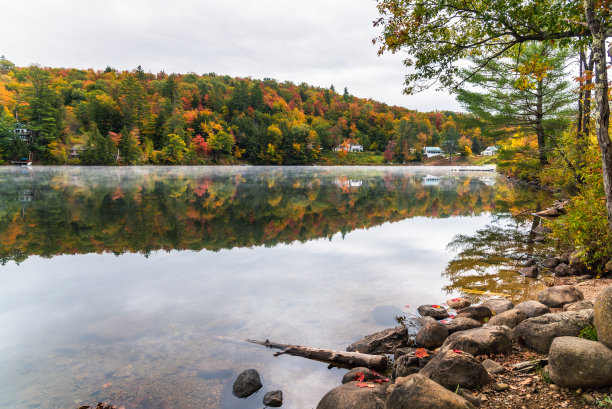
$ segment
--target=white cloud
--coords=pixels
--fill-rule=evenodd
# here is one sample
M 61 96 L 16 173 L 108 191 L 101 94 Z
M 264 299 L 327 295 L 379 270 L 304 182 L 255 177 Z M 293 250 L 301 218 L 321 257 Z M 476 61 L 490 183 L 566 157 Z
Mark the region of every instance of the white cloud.
M 20 66 L 38 62 L 42 65 L 102 69 L 108 65 L 121 69 L 132 69 L 139 65 L 150 71 L 216 73 L 236 76 L 267 77 L 322 86 L 334 85 L 340 93 L 345 86 L 354 95 L 423 111 L 451 109 L 458 110 L 460 105 L 447 93 L 427 92 L 414 96 L 402 95 L 403 80 L 407 70 L 402 64 L 403 55 L 377 56 L 377 47 L 370 42 L 378 33 L 371 23 L 377 17 L 376 2 L 372 0 L 313 0 L 309 2 L 290 0 L 227 0 L 223 1 L 177 0 L 171 3 L 154 0 L 112 0 L 104 2 L 85 0 L 61 0 L 52 2 L 41 0 L 14 0 L 3 6 L 3 14 L 14 18 L 5 19 L 0 27 L 0 34 L 5 40 L 0 52 Z

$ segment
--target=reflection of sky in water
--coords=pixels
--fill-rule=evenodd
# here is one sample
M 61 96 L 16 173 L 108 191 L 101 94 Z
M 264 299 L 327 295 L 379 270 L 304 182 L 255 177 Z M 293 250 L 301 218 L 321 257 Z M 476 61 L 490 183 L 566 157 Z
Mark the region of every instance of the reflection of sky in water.
M 314 408 L 323 393 L 338 385 L 344 370 L 327 370 L 327 365 L 291 356 L 272 357 L 272 351 L 243 342 L 246 337 L 341 350 L 362 336 L 394 325 L 393 317 L 402 311 L 414 312 L 420 303 L 442 303 L 449 297 L 440 289 L 449 282 L 441 275 L 453 255 L 445 247 L 456 234 L 472 234 L 492 220 L 490 214 L 472 217 L 453 217 L 441 219 L 418 217 L 333 236 L 331 240 L 323 239 L 266 247 L 248 247 L 217 251 L 154 251 L 148 258 L 136 253 L 117 256 L 110 254 L 65 255 L 49 258 L 31 256 L 18 265 L 11 261 L 0 269 L 0 407 L 21 408 L 66 408 L 103 401 L 114 392 L 123 391 L 114 402 L 129 408 L 221 408 L 260 407 L 264 392 L 278 388 L 284 390 L 285 408 Z M 162 177 L 165 172 L 205 173 L 209 174 L 279 172 L 275 169 L 207 168 L 202 172 L 184 168 L 143 168 L 88 171 L 82 168 L 36 168 L 34 176 L 67 172 L 77 184 L 98 183 L 112 186 L 117 180 L 153 172 Z M 263 390 L 243 403 L 230 396 L 231 384 L 238 373 L 251 367 L 260 370 L 264 383 Z M 377 178 L 388 177 L 387 169 L 350 169 L 356 181 L 372 172 Z M 280 172 L 308 176 L 314 167 Z M 411 172 L 404 168 L 394 168 L 389 171 L 400 176 Z M 342 168 L 334 168 L 327 182 L 332 183 Z M 100 386 L 112 381 L 111 390 Z
M 45 381 L 54 384 L 49 396 L 63 396 L 61 402 L 69 405 L 72 399 L 88 398 L 80 384 L 94 389 L 109 380 L 120 389 L 123 380 L 113 372 L 130 365 L 148 367 L 152 372 L 140 374 L 136 367 L 131 375 L 143 381 L 155 374 L 194 376 L 205 385 L 217 370 L 226 378 L 228 366 L 234 370 L 232 376 L 224 380 L 231 383 L 237 372 L 255 366 L 268 381 L 284 390 L 288 408 L 313 407 L 327 389 L 333 387 L 341 371 L 328 371 L 324 365 L 292 357 L 271 358 L 271 351 L 214 337 L 271 339 L 281 342 L 342 349 L 362 335 L 385 328 L 375 322 L 373 312 L 378 305 L 389 305 L 402 309 L 410 303 L 412 312 L 418 304 L 444 301 L 447 297 L 439 291 L 445 283 L 440 275 L 451 256 L 444 248 L 456 233 L 470 233 L 490 220 L 487 216 L 470 218 L 431 219 L 418 218 L 349 233 L 343 238 L 338 234 L 330 241 L 324 239 L 269 248 L 234 249 L 215 252 L 157 252 L 146 258 L 137 254 L 60 256 L 52 259 L 30 258 L 19 266 L 12 263 L 4 267 L 0 279 L 0 354 L 3 358 L 0 373 L 0 398 L 18 407 L 27 407 L 23 401 L 35 396 L 34 400 L 43 403 L 46 395 L 34 390 L 24 390 L 23 385 L 34 384 L 45 390 Z M 72 372 L 55 372 L 58 368 L 75 367 L 82 358 L 92 363 L 81 380 L 78 367 Z M 24 362 L 30 362 L 26 369 L 13 373 Z M 175 352 L 179 363 L 167 357 Z M 67 366 L 61 362 L 73 358 Z

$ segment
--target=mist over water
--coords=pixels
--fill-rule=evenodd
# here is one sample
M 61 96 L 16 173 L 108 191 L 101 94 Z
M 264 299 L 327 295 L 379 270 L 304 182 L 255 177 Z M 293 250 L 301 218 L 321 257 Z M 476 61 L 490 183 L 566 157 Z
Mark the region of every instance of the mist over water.
M 444 274 L 457 252 L 446 247 L 458 234 L 473 235 L 493 223 L 506 228 L 525 224 L 509 216 L 510 208 L 533 204 L 533 193 L 516 188 L 492 172 L 466 174 L 445 169 L 418 168 L 234 167 L 131 167 L 127 168 L 35 167 L 31 169 L 1 168 L 0 175 L 0 328 L 0 408 L 68 408 L 108 400 L 128 408 L 232 408 L 260 406 L 265 391 L 283 389 L 286 408 L 314 408 L 322 395 L 339 384 L 344 371 L 316 362 L 289 356 L 272 357 L 272 351 L 243 342 L 250 338 L 342 350 L 362 336 L 395 325 L 394 316 L 414 312 L 421 303 L 443 303 L 450 295 L 461 294 L 454 275 Z M 265 388 L 245 402 L 231 396 L 231 386 L 237 374 L 250 367 L 260 371 Z

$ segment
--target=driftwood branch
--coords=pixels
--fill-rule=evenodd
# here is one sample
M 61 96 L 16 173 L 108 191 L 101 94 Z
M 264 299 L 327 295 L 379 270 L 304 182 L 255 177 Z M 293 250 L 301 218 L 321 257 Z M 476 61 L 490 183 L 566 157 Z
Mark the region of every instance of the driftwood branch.
M 246 341 L 251 343 L 261 345 L 273 349 L 278 349 L 281 351 L 274 353 L 274 357 L 284 354 L 288 354 L 294 356 L 300 356 L 306 358 L 324 362 L 347 368 L 361 367 L 365 367 L 379 371 L 386 371 L 388 364 L 387 356 L 366 354 L 355 352 L 349 352 L 307 347 L 302 346 L 276 343 L 268 340 L 262 341 L 247 339 Z

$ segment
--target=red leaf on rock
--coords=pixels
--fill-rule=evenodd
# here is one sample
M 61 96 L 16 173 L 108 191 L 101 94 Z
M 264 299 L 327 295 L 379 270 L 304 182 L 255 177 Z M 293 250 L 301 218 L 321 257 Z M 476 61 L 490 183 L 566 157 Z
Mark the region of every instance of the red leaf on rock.
M 360 382 L 364 380 L 365 378 L 365 376 L 363 372 L 357 372 L 355 375 L 355 381 Z
M 381 383 L 380 384 L 387 382 L 389 382 L 389 379 L 387 378 L 383 378 L 385 379 L 376 379 L 372 381 L 377 383 Z
M 375 386 L 371 384 L 363 383 L 357 383 L 357 385 L 355 386 L 362 388 L 374 388 Z
M 450 301 L 452 301 L 457 302 L 461 300 L 461 298 L 455 298 Z
M 437 309 L 444 308 L 439 305 L 432 305 L 430 306 Z
M 423 358 L 429 356 L 429 355 L 424 348 L 417 348 L 417 350 L 415 352 L 415 357 L 419 358 Z
M 453 349 L 451 350 L 455 353 L 463 353 L 463 351 L 458 349 Z
M 448 317 L 452 319 L 456 317 L 456 315 L 450 315 L 450 316 Z
M 370 370 L 371 374 L 374 376 L 380 376 L 380 375 L 377 371 L 373 370 Z

